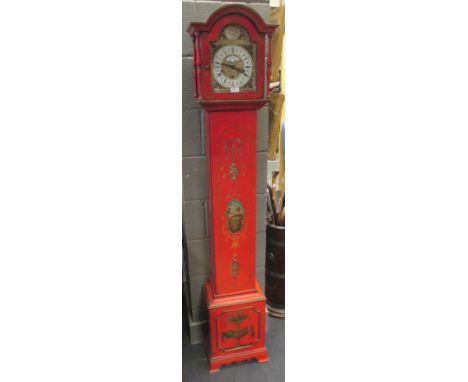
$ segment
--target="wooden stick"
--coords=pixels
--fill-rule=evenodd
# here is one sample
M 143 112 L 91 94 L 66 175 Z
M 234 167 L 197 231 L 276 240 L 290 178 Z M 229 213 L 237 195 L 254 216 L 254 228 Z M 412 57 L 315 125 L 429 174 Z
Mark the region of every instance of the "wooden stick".
M 272 224 L 275 225 L 276 225 L 276 218 L 277 212 L 273 203 L 273 194 L 271 186 L 270 187 L 267 183 L 268 195 L 267 206 L 270 207 L 272 214 Z
M 276 170 L 272 172 L 272 200 L 274 208 L 275 214 L 275 221 L 277 221 L 279 211 L 278 206 L 277 198 L 276 185 L 276 180 L 279 174 L 279 171 Z

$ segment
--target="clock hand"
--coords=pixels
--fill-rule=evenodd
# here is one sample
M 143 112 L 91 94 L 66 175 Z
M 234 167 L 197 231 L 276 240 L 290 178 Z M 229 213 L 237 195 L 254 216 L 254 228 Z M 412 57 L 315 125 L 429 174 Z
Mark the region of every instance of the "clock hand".
M 235 65 L 224 63 L 221 64 L 223 65 L 236 70 L 242 73 L 246 72 L 245 71 L 244 69 L 240 69 L 235 66 Z

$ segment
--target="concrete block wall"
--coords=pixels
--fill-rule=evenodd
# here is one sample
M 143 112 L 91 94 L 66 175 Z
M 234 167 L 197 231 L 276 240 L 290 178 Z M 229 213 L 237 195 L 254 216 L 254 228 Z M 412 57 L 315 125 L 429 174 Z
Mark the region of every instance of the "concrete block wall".
M 186 263 L 186 274 L 184 286 L 186 296 L 187 310 L 189 314 L 189 327 L 191 343 L 204 342 L 207 323 L 206 303 L 203 290 L 203 284 L 209 277 L 211 272 L 210 261 L 211 252 L 210 245 L 207 166 L 204 139 L 203 112 L 193 95 L 192 60 L 192 43 L 190 37 L 185 31 L 191 21 L 205 21 L 215 10 L 224 5 L 242 3 L 254 9 L 266 22 L 270 22 L 270 9 L 269 0 L 206 1 L 194 0 L 183 0 L 182 5 L 182 122 L 183 152 L 182 165 L 183 187 L 183 221 L 186 244 L 184 254 L 184 259 Z M 267 180 L 268 110 L 266 106 L 257 113 L 257 215 L 256 267 L 257 278 L 263 289 L 265 277 L 266 207 L 265 193 Z

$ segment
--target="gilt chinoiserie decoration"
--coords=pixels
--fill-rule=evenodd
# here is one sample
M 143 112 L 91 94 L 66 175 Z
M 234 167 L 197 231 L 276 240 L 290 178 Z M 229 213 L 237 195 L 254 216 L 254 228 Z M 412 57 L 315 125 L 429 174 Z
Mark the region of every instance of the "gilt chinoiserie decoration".
M 266 24 L 256 12 L 246 6 L 229 5 L 218 9 L 203 23 L 191 23 L 188 30 L 193 42 L 193 67 L 195 96 L 204 109 L 204 120 L 209 180 L 209 201 L 211 221 L 212 275 L 205 285 L 210 330 L 209 349 L 210 372 L 218 371 L 221 365 L 252 359 L 266 363 L 268 355 L 265 345 L 265 297 L 256 280 L 255 266 L 256 230 L 256 111 L 268 102 L 271 58 L 271 36 L 277 26 Z

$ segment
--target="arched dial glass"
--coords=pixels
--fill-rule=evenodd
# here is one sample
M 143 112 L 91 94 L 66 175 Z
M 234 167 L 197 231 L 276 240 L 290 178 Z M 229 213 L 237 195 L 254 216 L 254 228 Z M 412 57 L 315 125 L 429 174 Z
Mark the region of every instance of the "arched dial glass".
M 237 89 L 244 87 L 249 82 L 252 77 L 253 71 L 253 60 L 249 52 L 243 47 L 236 45 L 223 45 L 215 53 L 213 59 L 213 76 L 215 80 L 222 88 L 231 89 Z

